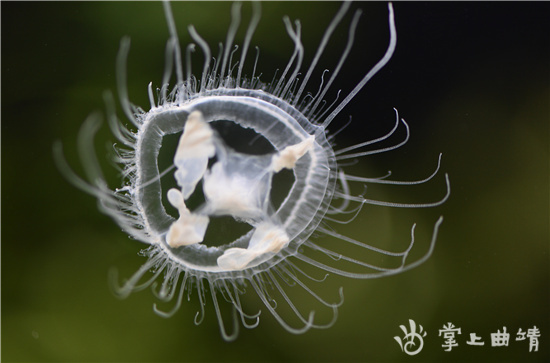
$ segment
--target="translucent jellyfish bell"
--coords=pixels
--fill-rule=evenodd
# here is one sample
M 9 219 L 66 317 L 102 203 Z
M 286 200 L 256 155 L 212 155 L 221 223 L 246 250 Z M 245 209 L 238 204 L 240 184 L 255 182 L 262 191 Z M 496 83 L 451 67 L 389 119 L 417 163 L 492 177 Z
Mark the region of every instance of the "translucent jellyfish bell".
M 447 194 L 439 201 L 423 204 L 403 204 L 373 200 L 350 194 L 349 182 L 400 185 L 418 184 L 430 180 L 440 169 L 424 180 L 403 182 L 346 175 L 337 162 L 392 150 L 405 143 L 409 136 L 409 126 L 395 113 L 395 124 L 390 133 L 337 151 L 333 150 L 327 127 L 376 72 L 382 68 L 392 56 L 396 43 L 393 9 L 389 4 L 390 43 L 384 56 L 358 83 L 346 97 L 327 106 L 322 103 L 351 48 L 360 14 L 359 10 L 353 15 L 346 47 L 330 78 L 313 96 L 304 92 L 328 41 L 350 6 L 349 2 L 344 2 L 325 32 L 320 45 L 302 80 L 298 79 L 304 52 L 301 40 L 301 24 L 283 18 L 286 30 L 296 47 L 279 79 L 266 85 L 255 74 L 258 52 L 251 77 L 245 77 L 243 71 L 252 37 L 260 18 L 260 5 L 255 2 L 238 63 L 233 60 L 233 43 L 240 20 L 240 4 L 233 4 L 231 24 L 219 58 L 211 63 L 210 48 L 191 25 L 188 29 L 191 37 L 204 53 L 203 73 L 197 78 L 190 73 L 190 50 L 195 49 L 193 44 L 186 48 L 186 78 L 177 34 L 169 3 L 165 2 L 164 6 L 171 37 L 167 44 L 167 62 L 162 84 L 155 99 L 151 83 L 148 89 L 151 107 L 147 112 L 133 106 L 128 99 L 126 87 L 126 60 L 129 49 L 129 39 L 123 39 L 117 61 L 118 84 L 122 107 L 133 128 L 127 128 L 117 119 L 111 96 L 106 96 L 107 114 L 111 130 L 121 142 L 115 160 L 123 166 L 124 186 L 114 190 L 108 188 L 94 155 L 92 139 L 98 125 L 98 116 L 93 115 L 84 123 L 79 137 L 81 158 L 87 173 L 88 182 L 75 175 L 63 159 L 60 144 L 55 147 L 57 164 L 75 185 L 98 198 L 102 211 L 109 215 L 132 237 L 150 246 L 142 252 L 149 259 L 122 287 L 114 286 L 121 298 L 150 284 L 161 301 L 177 300 L 169 313 L 154 308 L 161 316 L 170 316 L 179 309 L 186 291 L 197 289 L 202 310 L 205 304 L 205 286 L 209 290 L 222 335 L 227 341 L 237 338 L 239 323 L 234 321 L 232 332 L 228 334 L 220 308 L 219 293 L 232 308 L 235 317 L 240 317 L 243 327 L 252 328 L 259 323 L 259 314 L 246 314 L 239 298 L 251 287 L 276 319 L 290 332 L 301 333 L 313 327 L 327 327 L 333 324 L 342 301 L 331 304 L 320 298 L 307 283 L 313 279 L 294 262 L 299 260 L 327 272 L 355 278 L 371 278 L 399 273 L 425 262 L 432 252 L 442 217 L 436 222 L 430 248 L 422 258 L 410 263 L 406 260 L 414 242 L 413 226 L 410 246 L 402 252 L 384 251 L 346 236 L 329 225 L 339 215 L 358 214 L 365 203 L 396 207 L 428 207 L 440 205 L 449 197 L 450 189 L 447 175 Z M 327 324 L 316 324 L 313 312 L 306 318 L 286 292 L 289 288 L 302 289 L 315 300 L 333 311 L 333 319 Z M 227 123 L 240 130 L 249 130 L 255 135 L 249 144 L 261 138 L 269 145 L 268 151 L 248 152 L 236 149 L 230 137 L 220 132 L 220 122 Z M 246 232 L 236 238 L 222 235 L 225 240 L 219 245 L 210 244 L 207 237 L 214 220 L 221 217 L 229 218 L 236 223 L 247 225 Z M 349 244 L 365 251 L 395 258 L 398 262 L 397 267 L 382 267 L 338 251 L 341 244 Z M 159 154 L 165 138 L 170 135 L 178 135 L 178 141 L 172 160 L 172 166 L 164 170 L 159 170 Z M 405 140 L 393 146 L 373 150 L 368 147 L 390 138 L 399 127 L 404 127 L 407 133 Z M 278 174 L 290 173 L 292 180 L 283 198 L 276 202 L 272 194 L 280 182 Z M 290 308 L 300 325 L 292 327 L 278 311 L 275 295 Z M 334 245 L 330 248 L 318 243 L 312 236 L 314 232 L 334 237 Z M 345 270 L 336 265 L 340 260 L 362 268 L 363 272 Z M 175 68 L 177 83 L 169 93 L 168 83 Z M 166 189 L 161 181 L 172 177 L 177 186 Z M 315 258 L 313 252 L 330 257 L 333 265 Z M 138 284 L 150 270 L 154 274 L 144 283 Z M 171 206 L 178 215 L 167 213 Z M 155 282 L 158 278 L 163 280 L 159 287 Z

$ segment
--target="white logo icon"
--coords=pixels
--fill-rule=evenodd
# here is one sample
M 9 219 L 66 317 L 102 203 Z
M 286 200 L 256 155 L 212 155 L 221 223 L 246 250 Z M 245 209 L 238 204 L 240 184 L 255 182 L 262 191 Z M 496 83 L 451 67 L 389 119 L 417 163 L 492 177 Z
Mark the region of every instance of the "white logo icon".
M 404 334 L 405 334 L 403 338 L 396 336 L 394 338 L 400 346 L 403 352 L 409 355 L 416 355 L 422 350 L 424 343 L 423 338 L 428 334 L 423 329 L 422 325 L 417 325 L 413 319 L 409 319 L 410 331 L 407 331 L 407 329 L 404 325 L 400 325 L 400 327 Z

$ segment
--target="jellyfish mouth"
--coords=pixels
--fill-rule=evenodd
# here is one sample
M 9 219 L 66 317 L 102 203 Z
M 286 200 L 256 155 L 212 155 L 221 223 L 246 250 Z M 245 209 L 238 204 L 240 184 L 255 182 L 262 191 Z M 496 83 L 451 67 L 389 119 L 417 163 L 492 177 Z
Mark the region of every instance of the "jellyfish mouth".
M 146 126 L 140 132 L 153 134 L 157 141 L 138 145 L 137 174 L 138 178 L 137 199 L 149 225 L 159 235 L 158 244 L 187 269 L 209 272 L 243 271 L 267 262 L 274 264 L 294 253 L 316 228 L 330 203 L 334 186 L 335 162 L 322 128 L 311 124 L 295 109 L 283 101 L 262 91 L 244 90 L 231 90 L 231 95 L 224 95 L 219 89 L 216 94 L 201 97 L 181 105 L 151 110 L 144 122 Z M 180 134 L 173 160 L 173 178 L 178 185 L 167 190 L 160 181 L 158 158 L 164 135 Z M 261 139 L 258 147 L 252 150 L 246 144 L 235 140 L 232 133 L 221 133 L 229 124 L 238 125 L 241 129 L 252 131 L 253 139 Z M 220 221 L 237 226 L 237 236 L 215 230 Z M 177 213 L 173 217 L 165 211 L 171 208 Z M 146 181 L 143 188 L 138 187 L 142 180 Z M 144 135 L 140 140 L 152 140 Z M 285 111 L 277 103 L 286 105 Z

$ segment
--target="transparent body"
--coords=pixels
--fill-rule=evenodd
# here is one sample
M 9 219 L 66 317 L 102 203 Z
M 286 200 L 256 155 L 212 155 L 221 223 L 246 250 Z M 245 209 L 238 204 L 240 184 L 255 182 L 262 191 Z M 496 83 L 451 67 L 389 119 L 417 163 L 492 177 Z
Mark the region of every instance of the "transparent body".
M 360 11 L 354 14 L 350 25 L 348 43 L 329 80 L 322 84 L 315 96 L 305 93 L 306 87 L 333 32 L 349 9 L 349 3 L 344 3 L 328 26 L 313 60 L 302 79 L 298 79 L 303 57 L 300 23 L 284 19 L 287 32 L 296 47 L 279 79 L 265 85 L 254 73 L 248 78 L 242 74 L 253 33 L 260 19 L 261 7 L 255 2 L 238 62 L 234 60 L 233 42 L 240 20 L 240 4 L 233 4 L 231 25 L 219 56 L 212 61 L 209 47 L 192 26 L 188 28 L 191 38 L 202 50 L 205 58 L 202 75 L 193 76 L 188 66 L 184 77 L 184 64 L 190 62 L 189 45 L 184 63 L 169 3 L 163 3 L 171 36 L 166 47 L 166 69 L 156 100 L 149 84 L 150 109 L 145 111 L 130 104 L 126 88 L 126 60 L 129 49 L 129 39 L 123 39 L 117 61 L 118 92 L 123 110 L 133 127 L 126 128 L 115 114 L 112 96 L 106 95 L 107 115 L 112 132 L 120 141 L 115 159 L 123 168 L 124 185 L 112 190 L 106 185 L 93 150 L 93 137 L 100 121 L 95 114 L 84 123 L 79 138 L 81 157 L 87 173 L 87 181 L 75 175 L 63 159 L 60 145 L 56 145 L 56 159 L 60 168 L 75 185 L 98 198 L 102 211 L 110 216 L 132 237 L 150 246 L 142 252 L 149 260 L 119 288 L 113 273 L 116 293 L 122 297 L 151 285 L 158 298 L 165 301 L 175 299 L 175 307 L 168 313 L 155 308 L 161 316 L 170 316 L 178 310 L 185 295 L 196 289 L 201 308 L 205 305 L 208 290 L 225 340 L 237 338 L 239 325 L 251 328 L 259 324 L 259 314 L 245 313 L 240 297 L 252 288 L 270 312 L 289 332 L 302 333 L 313 327 L 329 327 L 335 322 L 341 301 L 333 303 L 322 300 L 307 283 L 315 280 L 292 261 L 299 260 L 323 271 L 354 278 L 373 278 L 399 273 L 419 265 L 432 254 L 442 217 L 436 222 L 430 248 L 422 258 L 408 263 L 407 258 L 414 243 L 414 225 L 410 246 L 402 252 L 392 252 L 373 247 L 337 232 L 325 223 L 342 215 L 357 215 L 365 203 L 396 207 L 429 207 L 441 205 L 451 193 L 447 175 L 447 194 L 439 201 L 423 204 L 402 204 L 372 200 L 350 194 L 348 183 L 418 184 L 430 180 L 440 168 L 423 181 L 403 182 L 347 175 L 338 167 L 338 162 L 396 149 L 408 140 L 408 124 L 395 113 L 395 126 L 387 135 L 336 151 L 332 147 L 328 126 L 376 72 L 384 66 L 392 56 L 397 40 L 391 3 L 389 7 L 390 43 L 384 56 L 358 83 L 346 97 L 327 106 L 321 104 L 351 49 Z M 302 289 L 316 301 L 331 310 L 333 318 L 327 323 L 318 325 L 312 311 L 305 316 L 285 291 L 290 287 Z M 227 218 L 246 227 L 246 232 L 219 245 L 210 245 L 205 237 L 214 220 L 221 217 Z M 338 252 L 339 244 L 349 244 L 365 251 L 397 259 L 397 267 L 384 267 Z M 159 170 L 159 156 L 165 137 L 175 134 L 179 139 L 170 168 Z M 248 141 L 249 151 L 238 150 L 220 126 L 226 124 L 254 135 Z M 390 137 L 400 127 L 407 129 L 406 139 L 397 145 L 374 150 L 369 147 Z M 344 261 L 363 268 L 365 272 L 347 271 L 312 257 L 311 251 L 328 256 L 332 262 Z M 287 305 L 300 325 L 292 325 L 278 312 L 275 294 Z M 330 249 L 314 242 L 313 233 L 333 236 L 335 248 Z M 232 330 L 228 328 L 220 310 L 221 304 L 230 304 L 233 314 Z M 286 175 L 290 181 L 281 198 L 274 198 L 274 190 L 279 188 L 279 175 Z M 174 178 L 178 187 L 166 188 L 163 183 L 164 178 Z M 169 81 L 174 70 L 177 84 L 169 91 Z M 151 270 L 153 275 L 140 283 Z M 203 312 L 194 322 L 201 323 Z M 177 214 L 167 212 L 171 207 Z

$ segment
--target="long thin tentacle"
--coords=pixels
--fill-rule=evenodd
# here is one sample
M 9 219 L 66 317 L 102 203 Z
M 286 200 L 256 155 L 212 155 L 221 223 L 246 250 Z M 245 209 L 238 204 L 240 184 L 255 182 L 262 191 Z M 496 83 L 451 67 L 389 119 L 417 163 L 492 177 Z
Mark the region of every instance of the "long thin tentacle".
M 325 120 L 322 125 L 326 129 L 332 121 L 341 111 L 355 96 L 376 73 L 388 63 L 392 56 L 396 46 L 397 39 L 397 35 L 395 27 L 394 14 L 393 7 L 391 3 L 388 4 L 389 14 L 390 42 L 385 54 L 380 60 L 365 76 L 359 83 L 331 113 Z

